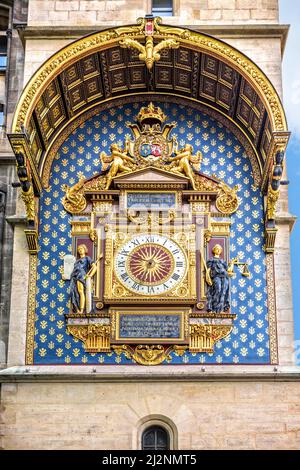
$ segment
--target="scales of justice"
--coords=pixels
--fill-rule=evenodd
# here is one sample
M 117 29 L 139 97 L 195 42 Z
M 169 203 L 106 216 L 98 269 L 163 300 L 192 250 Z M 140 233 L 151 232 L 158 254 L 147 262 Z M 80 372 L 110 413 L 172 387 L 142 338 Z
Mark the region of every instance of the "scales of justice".
M 64 186 L 63 206 L 72 216 L 71 226 L 73 254 L 65 256 L 63 277 L 70 285 L 70 311 L 66 314 L 67 332 L 83 342 L 86 352 L 91 353 L 113 351 L 143 365 L 154 365 L 170 360 L 170 354 L 183 355 L 188 348 L 191 352 L 213 353 L 215 344 L 230 334 L 236 315 L 231 310 L 230 290 L 232 276 L 239 275 L 249 277 L 250 273 L 247 264 L 229 258 L 231 217 L 238 208 L 237 187 L 232 188 L 214 176 L 207 176 L 201 173 L 202 152 L 189 144 L 179 147 L 176 136 L 171 134 L 177 123 L 166 123 L 168 118 L 158 106 L 151 103 L 140 109 L 136 122 L 128 125 L 133 135 L 122 144 L 112 142 L 109 155 L 102 151 L 99 156 L 99 174 L 89 179 L 81 179 L 72 187 Z

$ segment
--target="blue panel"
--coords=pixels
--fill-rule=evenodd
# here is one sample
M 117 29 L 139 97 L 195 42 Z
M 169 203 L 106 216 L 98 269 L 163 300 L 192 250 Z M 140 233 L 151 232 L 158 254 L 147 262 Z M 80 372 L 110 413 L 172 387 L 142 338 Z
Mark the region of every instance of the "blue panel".
M 157 210 L 176 209 L 176 195 L 173 193 L 169 194 L 165 193 L 141 193 L 135 192 L 131 193 L 127 192 L 127 208 L 131 208 L 137 210 L 145 210 L 149 209 L 153 210 Z
M 180 315 L 150 315 L 128 314 L 120 314 L 120 328 L 119 335 L 120 339 L 125 338 L 154 338 L 159 339 L 164 338 L 164 339 L 168 338 L 172 339 L 176 338 L 180 339 L 180 327 L 181 319 Z
M 249 159 L 244 149 L 233 134 L 215 120 L 188 107 L 163 103 L 159 105 L 170 119 L 178 121 L 178 126 L 172 134 L 177 136 L 180 147 L 189 142 L 194 146 L 194 150 L 203 150 L 202 172 L 208 175 L 214 174 L 231 186 L 238 185 L 239 189 L 240 208 L 232 217 L 231 246 L 231 258 L 238 257 L 249 264 L 251 276 L 248 280 L 238 275 L 232 279 L 231 286 L 232 309 L 237 315 L 231 335 L 216 344 L 214 354 L 195 354 L 187 353 L 181 357 L 172 352 L 172 363 L 177 364 L 264 364 L 269 363 L 269 341 L 265 257 L 263 248 L 264 234 L 262 196 L 258 188 L 254 186 Z M 89 178 L 100 171 L 99 153 L 103 150 L 109 153 L 109 146 L 113 141 L 123 145 L 127 132 L 126 121 L 134 122 L 139 109 L 148 103 L 141 103 L 122 107 L 113 107 L 87 121 L 74 131 L 61 147 L 53 163 L 49 188 L 43 192 L 40 205 L 40 241 L 41 249 L 38 255 L 38 268 L 35 348 L 34 359 L 35 364 L 128 364 L 132 361 L 114 353 L 87 354 L 84 350 L 83 343 L 67 334 L 64 315 L 68 310 L 68 291 L 69 283 L 61 280 L 61 270 L 64 256 L 71 253 L 70 216 L 63 208 L 61 202 L 64 192 L 62 188 L 63 184 L 73 185 L 82 176 Z

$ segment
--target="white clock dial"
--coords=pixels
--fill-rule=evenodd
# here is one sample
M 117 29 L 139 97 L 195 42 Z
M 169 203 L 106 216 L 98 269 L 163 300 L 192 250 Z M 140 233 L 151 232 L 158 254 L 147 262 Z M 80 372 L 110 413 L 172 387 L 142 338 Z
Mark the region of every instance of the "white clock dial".
M 163 235 L 151 234 L 142 234 L 135 236 L 125 243 L 116 254 L 114 267 L 117 278 L 129 290 L 141 295 L 152 296 L 161 295 L 169 291 L 182 281 L 185 276 L 187 268 L 187 261 L 185 253 L 179 245 L 171 239 Z

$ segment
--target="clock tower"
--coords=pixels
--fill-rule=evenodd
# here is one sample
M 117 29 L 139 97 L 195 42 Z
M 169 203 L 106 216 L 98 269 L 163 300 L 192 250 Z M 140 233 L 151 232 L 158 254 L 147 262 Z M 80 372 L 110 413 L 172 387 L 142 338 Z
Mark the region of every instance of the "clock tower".
M 287 27 L 278 23 L 278 0 L 225 0 L 201 2 L 69 1 L 18 0 L 14 4 L 12 26 L 26 17 L 20 28 L 13 29 L 10 61 L 22 56 L 25 87 L 19 90 L 20 98 L 7 122 L 10 156 L 17 174 L 13 181 L 16 213 L 7 219 L 14 227 L 12 271 L 5 281 L 11 288 L 8 360 L 1 374 L 1 404 L 3 408 L 3 448 L 8 449 L 161 449 L 299 449 L 299 369 L 294 365 L 289 242 L 289 235 L 295 221 L 288 211 L 287 175 L 285 157 L 289 134 L 281 97 L 281 54 L 287 37 Z

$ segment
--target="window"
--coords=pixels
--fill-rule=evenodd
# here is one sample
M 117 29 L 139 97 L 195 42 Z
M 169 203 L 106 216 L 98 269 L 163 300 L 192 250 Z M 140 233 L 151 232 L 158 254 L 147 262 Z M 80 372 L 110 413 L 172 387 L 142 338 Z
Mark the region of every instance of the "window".
M 0 104 L 0 127 L 3 126 L 4 122 L 4 106 L 1 102 Z
M 153 426 L 148 428 L 143 432 L 142 437 L 142 450 L 170 450 L 170 444 L 169 433 L 163 428 L 159 426 Z
M 173 0 L 152 0 L 152 12 L 153 16 L 172 16 L 173 14 Z
M 7 66 L 7 37 L 1 36 L 0 37 L 0 71 L 5 71 Z

